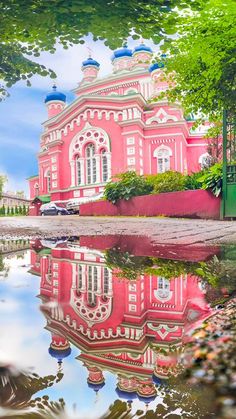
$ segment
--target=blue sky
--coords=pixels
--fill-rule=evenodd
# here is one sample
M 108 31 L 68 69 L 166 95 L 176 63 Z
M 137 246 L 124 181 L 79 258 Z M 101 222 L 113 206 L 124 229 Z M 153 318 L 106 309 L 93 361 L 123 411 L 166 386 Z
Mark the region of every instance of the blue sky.
M 3 102 L 0 102 L 0 174 L 5 174 L 8 178 L 8 182 L 5 186 L 5 190 L 24 190 L 28 195 L 28 187 L 26 178 L 37 173 L 37 161 L 36 156 L 39 145 L 39 137 L 42 129 L 40 124 L 47 119 L 47 114 L 44 102 L 44 98 L 47 92 L 51 89 L 53 81 L 49 78 L 35 76 L 31 79 L 33 87 L 29 88 L 22 82 L 17 83 L 14 87 L 10 89 L 10 97 Z M 74 96 L 70 90 L 73 89 L 82 78 L 81 65 L 82 61 L 88 57 L 88 47 L 92 49 L 92 56 L 100 62 L 101 66 L 99 76 L 104 76 L 110 73 L 112 69 L 111 60 L 112 51 L 108 48 L 100 41 L 94 42 L 88 37 L 84 45 L 77 45 L 65 50 L 59 45 L 55 54 L 43 53 L 38 61 L 56 71 L 58 89 L 66 93 L 68 102 L 72 101 Z M 139 42 L 131 40 L 128 45 L 132 47 Z M 149 41 L 148 45 L 153 45 Z

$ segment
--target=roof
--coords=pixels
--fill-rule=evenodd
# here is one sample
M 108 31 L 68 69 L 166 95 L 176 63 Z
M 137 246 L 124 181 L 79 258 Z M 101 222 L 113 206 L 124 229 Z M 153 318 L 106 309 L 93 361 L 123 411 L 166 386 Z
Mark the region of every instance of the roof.
M 82 62 L 82 67 L 90 66 L 94 66 L 99 68 L 100 66 L 100 65 L 97 61 L 90 57 L 88 59 Z
M 51 198 L 50 195 L 39 195 L 35 197 L 32 201 L 32 202 L 37 199 L 41 201 L 42 203 L 46 203 L 50 202 Z
M 28 180 L 35 178 L 38 178 L 39 177 L 38 173 L 37 175 L 33 175 L 25 179 Z
M 44 102 L 46 103 L 50 101 L 61 101 L 66 102 L 66 95 L 62 93 L 57 91 L 57 87 L 54 85 L 51 92 L 48 93 L 46 97 Z
M 153 52 L 151 48 L 147 46 L 143 43 L 141 43 L 141 44 L 135 47 L 133 53 L 134 54 L 140 52 L 147 52 L 151 53 Z
M 132 50 L 127 47 L 128 46 L 123 46 L 123 47 L 118 49 L 114 51 L 112 56 L 111 59 L 113 61 L 118 58 L 127 57 L 132 57 Z

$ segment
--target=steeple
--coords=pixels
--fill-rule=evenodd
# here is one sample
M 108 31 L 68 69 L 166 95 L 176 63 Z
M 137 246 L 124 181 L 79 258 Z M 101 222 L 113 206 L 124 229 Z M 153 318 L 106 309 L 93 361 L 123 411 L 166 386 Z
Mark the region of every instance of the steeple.
M 47 94 L 44 101 L 47 107 L 48 113 L 48 118 L 52 118 L 53 117 L 59 113 L 65 108 L 66 104 L 66 95 L 58 91 L 57 92 L 57 87 L 55 83 L 54 83 L 52 87 L 52 91 Z

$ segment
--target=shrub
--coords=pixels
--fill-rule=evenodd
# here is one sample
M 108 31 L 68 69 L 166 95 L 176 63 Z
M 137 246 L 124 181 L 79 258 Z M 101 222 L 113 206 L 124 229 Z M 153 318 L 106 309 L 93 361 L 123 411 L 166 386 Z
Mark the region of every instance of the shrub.
M 166 171 L 166 172 L 155 175 L 151 175 L 147 176 L 147 181 L 153 188 L 153 193 L 160 193 L 167 192 L 180 191 L 185 189 L 185 176 L 179 172 L 171 171 Z
M 199 180 L 203 175 L 206 171 L 207 170 L 203 170 L 198 172 L 193 173 L 190 175 L 186 175 L 185 178 L 185 188 L 186 190 L 190 190 L 201 189 L 202 185 L 200 181 Z
M 111 181 L 106 184 L 104 192 L 104 195 L 106 199 L 114 204 L 120 199 L 128 200 L 132 197 L 142 195 L 149 194 L 153 191 L 153 186 L 146 180 L 144 176 L 137 175 L 135 171 L 129 171 L 124 173 L 123 173 L 116 176 L 117 181 Z
M 223 172 L 223 167 L 222 163 L 216 163 L 216 164 L 210 167 L 199 179 L 199 181 L 201 184 L 202 189 L 210 189 L 217 198 L 222 192 Z

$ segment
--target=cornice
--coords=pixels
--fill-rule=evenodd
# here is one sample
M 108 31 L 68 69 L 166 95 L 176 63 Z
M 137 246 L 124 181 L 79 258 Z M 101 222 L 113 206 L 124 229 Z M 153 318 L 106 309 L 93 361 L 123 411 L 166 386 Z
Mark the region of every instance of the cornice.
M 79 86 L 71 90 L 75 93 L 80 93 L 87 89 L 91 87 L 92 88 L 105 84 L 108 82 L 117 81 L 119 80 L 124 81 L 124 79 L 129 79 L 133 77 L 149 75 L 150 74 L 148 70 L 143 69 L 141 70 L 129 70 L 129 71 L 116 74 L 112 74 L 106 77 L 99 79 L 99 78 L 95 81 L 91 83 L 87 83 L 86 85 Z
M 103 102 L 104 104 L 103 108 L 112 103 L 120 103 L 120 104 L 132 101 L 136 102 L 142 106 L 147 105 L 147 102 L 140 92 L 136 94 L 129 95 L 110 97 L 112 96 L 95 96 L 87 95 L 81 96 L 65 108 L 62 112 L 46 121 L 42 124 L 45 128 L 52 124 L 54 124 L 58 122 L 75 108 L 79 107 L 81 105 L 86 101 L 85 109 L 92 106 L 90 102 Z M 123 110 L 123 107 L 119 109 L 118 105 L 116 108 L 118 110 Z M 79 114 L 81 112 L 81 108 L 80 110 Z

